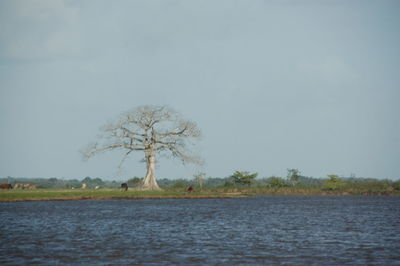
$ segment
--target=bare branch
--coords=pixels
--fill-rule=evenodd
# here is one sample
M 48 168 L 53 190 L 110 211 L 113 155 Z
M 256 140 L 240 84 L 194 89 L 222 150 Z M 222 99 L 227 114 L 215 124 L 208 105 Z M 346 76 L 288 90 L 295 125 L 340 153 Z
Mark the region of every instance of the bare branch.
M 191 141 L 200 138 L 201 133 L 196 124 L 188 120 L 183 119 L 179 113 L 168 107 L 164 106 L 149 106 L 148 105 L 138 107 L 128 112 L 122 114 L 117 121 L 108 123 L 100 129 L 103 134 L 99 137 L 104 141 L 100 144 L 96 143 L 89 146 L 83 153 L 85 159 L 88 159 L 96 154 L 111 150 L 118 149 L 126 150 L 120 163 L 119 169 L 132 151 L 144 151 L 145 153 L 147 168 L 147 172 L 144 183 L 147 186 L 153 186 L 158 187 L 155 181 L 154 172 L 156 160 L 155 158 L 157 153 L 170 156 L 179 159 L 184 163 L 202 163 L 202 160 L 198 157 L 189 153 L 189 148 L 192 144 Z M 148 180 L 153 178 L 153 181 Z
M 118 166 L 118 169 L 121 171 L 123 163 L 124 163 L 128 156 L 132 151 L 133 150 L 131 150 L 127 152 L 123 157 Z
M 84 149 L 83 155 L 86 160 L 90 158 L 99 153 L 109 150 L 121 148 L 123 148 L 127 146 L 124 144 L 119 144 L 109 145 L 101 147 L 98 147 L 98 143 L 97 143 L 89 145 L 85 150 Z
M 142 134 L 135 132 L 134 132 L 123 126 L 121 126 L 121 129 L 127 133 L 128 133 L 133 136 L 144 137 L 146 137 L 146 134 Z

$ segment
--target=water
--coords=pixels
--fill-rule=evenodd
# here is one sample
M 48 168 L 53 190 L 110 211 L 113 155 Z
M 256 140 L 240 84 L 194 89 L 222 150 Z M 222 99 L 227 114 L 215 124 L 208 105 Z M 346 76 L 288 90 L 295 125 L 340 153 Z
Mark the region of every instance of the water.
M 260 197 L 235 199 L 173 199 L 70 201 L 0 203 L 0 265 L 30 264 L 53 265 L 61 264 L 104 265 L 150 264 L 155 265 L 187 264 L 204 265 L 230 265 L 234 264 L 269 265 L 289 264 L 294 265 L 400 265 L 400 197 L 307 196 L 264 196 Z

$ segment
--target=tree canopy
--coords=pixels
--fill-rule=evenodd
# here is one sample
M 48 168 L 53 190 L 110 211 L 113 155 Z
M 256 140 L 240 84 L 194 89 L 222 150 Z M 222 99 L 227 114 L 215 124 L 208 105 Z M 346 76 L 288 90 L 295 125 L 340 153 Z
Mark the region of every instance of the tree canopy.
M 235 171 L 235 173 L 230 177 L 232 178 L 234 183 L 237 184 L 246 185 L 250 186 L 253 180 L 257 177 L 258 173 L 252 173 L 245 171 Z

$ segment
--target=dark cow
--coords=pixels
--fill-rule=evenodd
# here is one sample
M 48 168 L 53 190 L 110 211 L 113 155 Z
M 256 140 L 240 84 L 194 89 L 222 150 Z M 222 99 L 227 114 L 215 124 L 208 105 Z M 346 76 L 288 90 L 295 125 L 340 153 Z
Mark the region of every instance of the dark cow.
M 187 189 L 187 192 L 192 193 L 190 192 L 194 192 L 194 187 L 193 186 L 189 186 Z
M 126 183 L 122 183 L 121 186 L 122 189 L 125 189 L 126 192 L 128 189 L 128 184 Z
M 1 186 L 0 184 L 0 189 L 12 189 L 13 188 L 11 184 L 2 184 Z

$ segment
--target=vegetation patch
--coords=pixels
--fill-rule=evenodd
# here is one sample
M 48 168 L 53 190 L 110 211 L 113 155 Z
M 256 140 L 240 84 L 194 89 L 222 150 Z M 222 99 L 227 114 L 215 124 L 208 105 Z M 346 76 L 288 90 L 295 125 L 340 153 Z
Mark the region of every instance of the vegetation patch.
M 131 178 L 126 183 L 129 187 L 128 191 L 121 190 L 121 182 L 111 181 L 104 181 L 99 178 L 86 177 L 81 180 L 68 180 L 53 178 L 48 179 L 40 178 L 33 179 L 8 177 L 0 179 L 0 184 L 10 184 L 14 189 L 0 189 L 0 201 L 57 200 L 117 199 L 167 198 L 223 198 L 242 197 L 254 195 L 373 195 L 391 195 L 400 196 L 400 180 L 396 181 L 366 178 L 343 177 L 333 174 L 327 175 L 327 178 L 315 178 L 304 176 L 296 169 L 288 169 L 288 177 L 271 177 L 257 178 L 257 174 L 245 171 L 235 171 L 231 176 L 223 178 L 211 177 L 206 178 L 204 173 L 195 174 L 192 179 L 159 179 L 158 183 L 162 189 L 161 191 L 145 191 L 141 190 L 142 179 L 138 177 Z M 192 188 L 189 193 L 188 187 Z M 19 186 L 15 184 L 24 184 Z
M 150 199 L 173 198 L 223 198 L 242 197 L 248 195 L 245 193 L 241 193 L 235 194 L 222 192 L 213 192 L 209 191 L 188 193 L 189 192 L 177 191 L 125 191 L 114 189 L 103 189 L 97 190 L 87 189 L 85 190 L 81 189 L 77 190 L 55 189 L 40 189 L 36 190 L 16 190 L 0 191 L 0 201 L 4 202 L 27 201 L 65 200 L 91 200 L 114 199 Z

